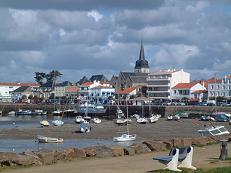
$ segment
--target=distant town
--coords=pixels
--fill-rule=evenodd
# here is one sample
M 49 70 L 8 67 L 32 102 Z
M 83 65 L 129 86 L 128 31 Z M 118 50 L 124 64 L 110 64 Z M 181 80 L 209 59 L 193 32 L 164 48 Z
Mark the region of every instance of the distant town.
M 54 70 L 47 74 L 40 72 L 35 72 L 35 83 L 11 82 L 0 82 L 0 102 L 22 103 L 45 104 L 51 104 L 56 102 L 58 104 L 66 104 L 67 102 L 73 104 L 83 101 L 90 101 L 99 104 L 114 104 L 116 100 L 120 100 L 129 99 L 129 103 L 133 105 L 142 102 L 146 103 L 149 102 L 158 105 L 209 105 L 218 105 L 229 106 L 231 101 L 231 75 L 228 74 L 222 78 L 213 77 L 209 79 L 200 79 L 192 81 L 190 79 L 190 73 L 186 72 L 182 69 L 165 69 L 150 73 L 149 64 L 145 57 L 143 44 L 141 42 L 140 53 L 134 67 L 134 72 L 121 72 L 117 75 L 112 76 L 112 78 L 108 79 L 102 74 L 97 74 L 90 77 L 83 76 L 78 82 L 74 83 L 67 81 L 60 83 L 59 78 L 63 75 L 58 71 Z

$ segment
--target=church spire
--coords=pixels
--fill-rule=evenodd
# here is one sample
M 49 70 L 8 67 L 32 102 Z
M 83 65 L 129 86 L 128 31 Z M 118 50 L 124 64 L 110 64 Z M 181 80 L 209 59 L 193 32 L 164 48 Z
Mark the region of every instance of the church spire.
M 144 52 L 143 43 L 141 39 L 141 45 L 140 49 L 139 60 L 145 60 Z
M 142 39 L 141 41 L 141 44 L 139 58 L 136 62 L 134 70 L 134 72 L 139 73 L 149 73 L 149 67 L 148 62 L 146 59 L 145 61 L 144 50 Z

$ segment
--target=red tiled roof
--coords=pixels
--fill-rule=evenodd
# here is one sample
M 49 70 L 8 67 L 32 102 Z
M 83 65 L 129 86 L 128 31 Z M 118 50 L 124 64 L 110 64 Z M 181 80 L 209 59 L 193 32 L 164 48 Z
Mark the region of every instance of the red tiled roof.
M 223 80 L 213 77 L 209 79 L 206 81 L 209 83 L 221 83 L 222 81 Z
M 197 84 L 198 83 L 181 83 L 177 84 L 177 85 L 172 88 L 174 89 L 189 89 L 193 87 L 193 86 Z
M 194 94 L 198 94 L 207 93 L 209 91 L 205 90 L 198 90 L 191 93 Z
M 227 79 L 231 79 L 231 74 L 230 74 L 226 76 Z
M 126 88 L 122 90 L 120 90 L 119 89 L 118 94 L 128 94 L 137 89 L 133 87 L 129 87 L 131 88 Z
M 89 86 L 93 84 L 93 82 L 86 82 L 81 85 L 88 86 Z
M 33 86 L 38 87 L 41 86 L 37 83 L 28 83 L 14 82 L 0 82 L 0 86 Z
M 70 87 L 66 87 L 65 92 L 74 93 L 79 91 L 79 88 L 75 86 L 68 86 Z
M 113 88 L 109 86 L 97 86 L 93 88 L 100 88 L 98 89 L 103 88 Z

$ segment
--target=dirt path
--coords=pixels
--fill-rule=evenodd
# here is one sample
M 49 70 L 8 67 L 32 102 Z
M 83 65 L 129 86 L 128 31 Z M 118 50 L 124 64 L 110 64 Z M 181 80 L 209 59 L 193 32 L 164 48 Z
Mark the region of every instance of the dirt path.
M 128 173 L 136 173 L 155 172 L 153 171 L 165 167 L 157 161 L 153 161 L 151 157 L 162 155 L 166 155 L 168 152 L 157 152 L 155 153 L 151 153 L 132 156 L 117 157 L 111 158 L 98 159 L 80 160 L 76 160 L 68 162 L 62 162 L 52 165 L 45 166 L 39 167 L 35 167 L 13 170 L 7 170 L 7 172 L 12 173 L 48 173 L 52 172 L 59 173 L 86 173 L 90 172 L 99 173 L 121 173 L 119 172 Z M 216 144 L 217 145 L 205 146 L 207 147 L 194 148 L 193 165 L 199 168 L 209 168 L 216 167 L 231 166 L 231 161 L 218 161 L 217 158 L 219 157 L 220 149 L 220 145 Z M 231 144 L 229 144 L 228 148 L 231 152 Z

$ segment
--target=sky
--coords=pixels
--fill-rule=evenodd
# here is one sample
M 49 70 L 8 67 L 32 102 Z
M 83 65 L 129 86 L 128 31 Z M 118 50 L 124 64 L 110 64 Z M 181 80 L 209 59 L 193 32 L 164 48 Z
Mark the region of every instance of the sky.
M 149 61 L 150 71 L 153 72 L 162 69 L 184 69 L 184 71 L 191 73 L 191 79 L 205 79 L 214 76 L 221 77 L 230 73 L 231 67 L 231 0 L 147 0 L 143 1 L 139 0 L 42 0 L 0 0 L 0 7 L 0 82 L 11 82 L 15 81 L 30 82 L 34 82 L 34 72 L 48 72 L 54 70 L 59 70 L 63 75 L 60 79 L 62 82 L 68 80 L 74 82 L 78 81 L 81 77 L 85 76 L 89 77 L 95 74 L 104 74 L 109 80 L 112 75 L 118 75 L 120 71 L 133 71 L 135 62 L 138 58 L 141 40 L 143 41 L 146 59 Z

